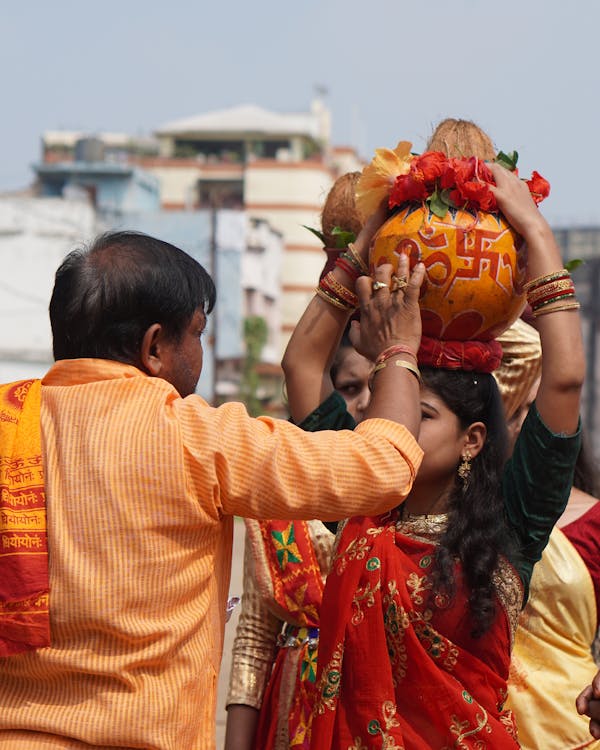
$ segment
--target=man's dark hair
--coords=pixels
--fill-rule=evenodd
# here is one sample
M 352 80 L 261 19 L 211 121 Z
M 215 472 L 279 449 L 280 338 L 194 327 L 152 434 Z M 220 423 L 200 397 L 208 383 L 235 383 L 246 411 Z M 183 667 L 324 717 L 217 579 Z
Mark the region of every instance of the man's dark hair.
M 216 294 L 214 282 L 204 268 L 190 256 L 171 244 L 138 232 L 123 231 L 100 235 L 88 249 L 75 250 L 66 257 L 57 271 L 50 306 L 50 316 L 53 338 L 53 352 L 56 360 L 75 358 L 105 358 L 129 363 L 137 361 L 144 333 L 153 323 L 160 323 L 175 342 L 181 338 L 196 310 L 201 309 L 207 316 L 214 307 Z

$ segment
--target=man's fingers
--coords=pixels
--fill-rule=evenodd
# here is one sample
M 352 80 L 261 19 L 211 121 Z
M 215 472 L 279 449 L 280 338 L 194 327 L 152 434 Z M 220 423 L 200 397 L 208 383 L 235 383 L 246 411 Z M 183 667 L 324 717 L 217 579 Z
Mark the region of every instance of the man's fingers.
M 592 685 L 588 685 L 577 697 L 575 702 L 577 710 L 580 715 L 586 714 L 588 710 L 589 706 L 589 701 L 592 697 L 593 693 Z
M 592 697 L 595 699 L 600 699 L 600 671 L 598 671 L 594 677 L 592 681 Z

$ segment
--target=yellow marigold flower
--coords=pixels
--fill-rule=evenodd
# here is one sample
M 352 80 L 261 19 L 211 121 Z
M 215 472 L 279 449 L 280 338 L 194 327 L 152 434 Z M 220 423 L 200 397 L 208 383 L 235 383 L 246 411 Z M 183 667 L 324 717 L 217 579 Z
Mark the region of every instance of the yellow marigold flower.
M 400 141 L 395 149 L 382 148 L 376 149 L 375 156 L 369 165 L 364 168 L 357 183 L 356 192 L 356 206 L 360 216 L 363 221 L 376 210 L 384 198 L 389 195 L 397 176 L 407 174 L 410 168 L 412 143 L 405 141 Z

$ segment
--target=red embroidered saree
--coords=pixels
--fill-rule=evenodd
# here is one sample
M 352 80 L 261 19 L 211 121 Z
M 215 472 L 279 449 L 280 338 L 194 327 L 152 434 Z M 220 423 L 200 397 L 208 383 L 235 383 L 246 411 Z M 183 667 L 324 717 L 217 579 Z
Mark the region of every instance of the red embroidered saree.
M 441 607 L 431 605 L 429 598 L 436 543 L 446 517 L 418 517 L 397 523 L 389 514 L 384 518 L 351 518 L 343 530 L 325 590 L 320 619 L 329 625 L 322 631 L 319 652 L 318 696 L 313 720 L 311 749 L 315 750 L 424 749 L 469 748 L 503 750 L 518 748 L 511 714 L 503 710 L 512 638 L 523 594 L 519 575 L 505 562 L 494 575 L 498 596 L 498 614 L 492 628 L 479 640 L 470 637 L 472 627 L 467 609 L 468 594 L 457 569 L 456 594 L 451 601 L 438 601 Z
M 254 744 L 255 750 L 275 750 L 279 748 L 309 749 L 312 710 L 316 697 L 316 681 L 319 614 L 324 585 L 307 523 L 303 521 L 287 521 L 274 520 L 265 522 L 247 521 L 246 525 L 254 553 L 257 581 L 261 589 L 275 604 L 282 619 L 294 626 L 286 628 L 286 633 L 282 638 L 262 702 Z

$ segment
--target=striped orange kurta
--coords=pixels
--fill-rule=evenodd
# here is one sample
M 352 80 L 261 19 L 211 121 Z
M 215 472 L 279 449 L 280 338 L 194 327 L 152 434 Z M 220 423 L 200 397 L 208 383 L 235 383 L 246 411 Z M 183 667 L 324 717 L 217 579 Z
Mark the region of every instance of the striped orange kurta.
M 398 503 L 409 491 L 423 454 L 404 427 L 384 420 L 367 420 L 355 431 L 305 433 L 286 422 L 268 418 L 250 419 L 240 404 L 227 404 L 215 410 L 195 395 L 182 400 L 168 382 L 148 377 L 133 367 L 105 360 L 73 360 L 57 362 L 43 380 L 41 422 L 47 503 L 50 574 L 50 615 L 52 647 L 0 660 L 0 748 L 147 748 L 157 750 L 213 749 L 216 681 L 220 661 L 232 542 L 232 516 L 332 519 L 384 510 Z

